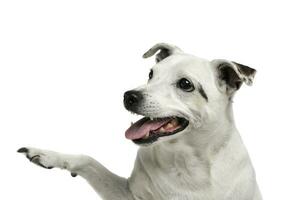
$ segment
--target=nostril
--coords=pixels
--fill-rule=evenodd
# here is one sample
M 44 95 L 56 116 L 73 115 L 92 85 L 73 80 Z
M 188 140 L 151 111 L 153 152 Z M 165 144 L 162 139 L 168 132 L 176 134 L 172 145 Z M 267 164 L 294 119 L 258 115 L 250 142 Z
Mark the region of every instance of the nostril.
M 138 102 L 137 96 L 134 94 L 131 95 L 127 98 L 128 104 L 132 105 L 133 104 Z
M 138 98 L 136 94 L 132 93 L 128 94 L 126 94 L 125 97 L 125 102 L 129 105 L 131 105 L 138 102 Z
M 136 91 L 127 91 L 124 95 L 124 104 L 126 108 L 131 108 L 138 105 L 139 103 L 142 98 L 142 96 L 140 92 Z

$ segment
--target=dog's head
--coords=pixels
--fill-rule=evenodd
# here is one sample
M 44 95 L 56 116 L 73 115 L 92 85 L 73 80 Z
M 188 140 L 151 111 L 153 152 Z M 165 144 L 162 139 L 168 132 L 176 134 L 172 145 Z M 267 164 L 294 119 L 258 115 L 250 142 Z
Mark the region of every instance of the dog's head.
M 243 82 L 249 85 L 252 83 L 256 70 L 241 64 L 225 60 L 218 60 L 208 61 L 182 52 L 178 47 L 163 43 L 155 45 L 142 56 L 146 58 L 156 54 L 156 63 L 150 71 L 147 84 L 124 93 L 124 105 L 126 109 L 137 114 L 144 116 L 142 119 L 133 124 L 126 132 L 126 137 L 134 141 L 135 143 L 144 145 L 153 143 L 157 141 L 163 141 L 178 137 L 195 129 L 202 127 L 208 129 L 208 125 L 218 122 L 219 117 L 227 114 L 227 108 L 234 94 L 241 86 Z

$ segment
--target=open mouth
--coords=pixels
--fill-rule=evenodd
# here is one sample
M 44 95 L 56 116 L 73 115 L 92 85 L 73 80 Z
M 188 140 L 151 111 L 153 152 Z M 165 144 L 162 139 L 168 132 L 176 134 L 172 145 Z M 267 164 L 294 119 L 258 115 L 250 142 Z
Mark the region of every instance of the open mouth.
M 132 140 L 134 143 L 139 144 L 149 144 L 154 142 L 158 140 L 158 138 L 173 135 L 179 132 L 184 130 L 188 125 L 189 121 L 184 118 L 178 117 L 174 117 L 156 118 L 152 119 L 148 117 L 143 117 L 143 118 L 139 120 L 130 126 L 127 130 L 125 134 L 126 138 Z

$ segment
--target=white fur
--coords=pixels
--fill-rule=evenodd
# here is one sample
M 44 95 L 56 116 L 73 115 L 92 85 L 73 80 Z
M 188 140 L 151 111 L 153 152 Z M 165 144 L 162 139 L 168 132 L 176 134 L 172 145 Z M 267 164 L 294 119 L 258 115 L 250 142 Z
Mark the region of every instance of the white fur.
M 40 155 L 38 162 L 45 166 L 64 168 L 85 178 L 99 194 L 103 198 L 107 200 L 123 199 L 134 200 L 254 200 L 260 200 L 261 196 L 256 183 L 255 173 L 247 152 L 236 129 L 232 113 L 232 107 L 231 98 L 226 91 L 226 86 L 218 81 L 217 63 L 222 60 L 208 61 L 182 52 L 177 47 L 164 44 L 166 48 L 176 49 L 170 55 L 156 64 L 153 68 L 153 78 L 146 85 L 136 88 L 142 92 L 146 100 L 139 112 L 145 116 L 154 117 L 179 116 L 189 120 L 189 125 L 185 130 L 174 135 L 160 138 L 157 142 L 139 149 L 131 177 L 125 179 L 113 174 L 96 161 L 88 156 L 66 155 L 50 151 L 28 148 L 27 156 L 30 158 L 36 155 Z M 186 77 L 196 84 L 200 83 L 208 97 L 208 102 L 199 94 L 197 90 L 190 93 L 184 92 L 176 87 L 176 81 L 182 77 Z M 249 84 L 254 77 L 244 77 L 240 75 Z M 145 57 L 153 55 L 155 51 L 150 52 Z M 157 51 L 162 44 L 155 45 Z

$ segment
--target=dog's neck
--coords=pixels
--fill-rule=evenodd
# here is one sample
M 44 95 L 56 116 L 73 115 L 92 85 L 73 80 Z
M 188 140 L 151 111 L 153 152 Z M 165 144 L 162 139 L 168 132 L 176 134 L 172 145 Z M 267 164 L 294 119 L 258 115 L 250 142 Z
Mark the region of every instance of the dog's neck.
M 180 182 L 182 188 L 184 187 L 188 190 L 195 188 L 207 188 L 203 186 L 207 186 L 213 184 L 212 180 L 223 181 L 222 177 L 229 172 L 229 177 L 231 170 L 241 163 L 250 162 L 245 158 L 248 158 L 246 150 L 242 142 L 239 134 L 235 126 L 232 113 L 232 106 L 230 105 L 223 111 L 227 112 L 221 112 L 218 118 L 214 121 L 198 128 L 192 128 L 175 138 L 165 141 L 160 141 L 156 144 L 139 150 L 136 161 L 137 165 L 136 169 L 141 169 L 149 177 L 156 176 L 154 177 L 169 176 L 169 180 L 153 179 L 151 181 L 158 181 L 154 184 L 169 188 L 173 186 L 177 188 L 174 182 Z M 132 176 L 135 177 L 136 173 Z

